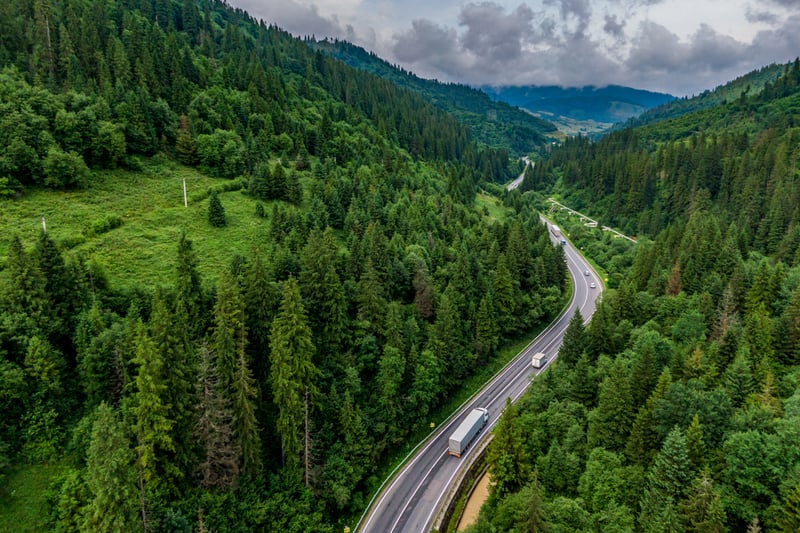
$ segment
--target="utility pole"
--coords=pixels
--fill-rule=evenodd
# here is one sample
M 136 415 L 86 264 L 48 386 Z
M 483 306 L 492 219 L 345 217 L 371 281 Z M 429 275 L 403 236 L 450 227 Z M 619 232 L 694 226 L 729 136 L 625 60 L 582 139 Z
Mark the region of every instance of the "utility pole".
M 182 180 L 183 182 L 183 190 L 184 206 L 188 208 L 187 193 L 186 184 L 186 180 L 184 176 Z
M 44 216 L 42 216 L 41 219 L 43 230 L 43 231 L 45 234 L 47 230 L 46 225 L 46 221 Z

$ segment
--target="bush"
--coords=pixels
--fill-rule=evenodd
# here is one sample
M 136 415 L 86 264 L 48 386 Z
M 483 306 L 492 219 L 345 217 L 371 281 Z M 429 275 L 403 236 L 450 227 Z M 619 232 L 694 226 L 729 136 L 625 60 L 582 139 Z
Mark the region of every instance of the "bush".
M 85 186 L 89 175 L 89 170 L 81 156 L 73 152 L 64 152 L 57 148 L 50 148 L 43 162 L 44 180 L 45 186 L 54 188 L 75 187 L 73 186 L 81 187 Z
M 85 233 L 88 236 L 94 236 L 106 233 L 123 225 L 124 221 L 119 215 L 108 215 L 98 220 L 94 220 L 89 228 Z

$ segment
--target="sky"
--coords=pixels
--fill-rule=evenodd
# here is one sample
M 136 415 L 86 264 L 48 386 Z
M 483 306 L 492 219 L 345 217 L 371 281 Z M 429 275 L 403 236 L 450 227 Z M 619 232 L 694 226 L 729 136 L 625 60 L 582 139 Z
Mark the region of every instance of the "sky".
M 800 56 L 800 0 L 503 0 L 481 1 L 435 0 L 228 0 L 229 4 L 246 10 L 254 17 L 276 25 L 296 35 L 344 39 L 376 53 L 384 59 L 422 77 L 474 85 L 556 85 L 568 87 L 617 84 L 689 97 L 772 63 L 784 63 Z

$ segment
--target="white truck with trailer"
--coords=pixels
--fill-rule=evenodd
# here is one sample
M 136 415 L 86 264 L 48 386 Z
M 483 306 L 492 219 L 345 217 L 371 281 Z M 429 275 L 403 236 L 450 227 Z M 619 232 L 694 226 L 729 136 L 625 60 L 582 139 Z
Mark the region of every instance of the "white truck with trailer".
M 488 421 L 488 410 L 485 408 L 476 408 L 468 414 L 464 420 L 449 438 L 449 443 L 448 454 L 453 455 L 460 458 L 469 445 Z

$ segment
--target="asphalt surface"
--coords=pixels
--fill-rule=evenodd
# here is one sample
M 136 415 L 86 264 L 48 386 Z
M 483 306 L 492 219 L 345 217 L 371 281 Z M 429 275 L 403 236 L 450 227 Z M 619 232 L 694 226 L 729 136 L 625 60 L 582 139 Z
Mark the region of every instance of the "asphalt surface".
M 413 458 L 408 461 L 377 497 L 358 527 L 359 532 L 379 533 L 398 532 L 428 533 L 441 500 L 467 457 L 476 449 L 476 445 L 495 425 L 508 397 L 516 401 L 529 385 L 532 377 L 547 368 L 535 369 L 530 365 L 533 353 L 544 352 L 549 356 L 548 365 L 554 360 L 569 322 L 578 307 L 587 323 L 595 309 L 595 304 L 604 286 L 596 273 L 571 244 L 567 243 L 564 248 L 569 271 L 574 283 L 573 299 L 565 313 L 546 329 L 478 393 L 461 407 L 458 414 L 440 427 L 429 441 L 418 449 Z M 460 459 L 447 454 L 449 437 L 469 412 L 476 407 L 487 407 L 490 420 Z M 598 288 L 590 288 L 590 282 L 595 282 Z M 588 269 L 590 276 L 584 274 Z

